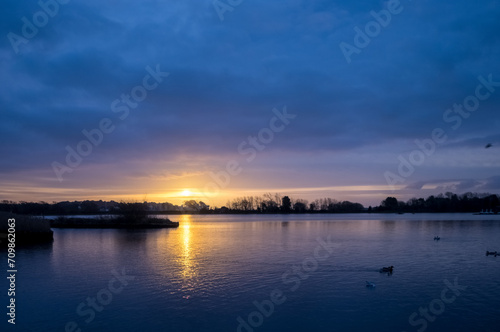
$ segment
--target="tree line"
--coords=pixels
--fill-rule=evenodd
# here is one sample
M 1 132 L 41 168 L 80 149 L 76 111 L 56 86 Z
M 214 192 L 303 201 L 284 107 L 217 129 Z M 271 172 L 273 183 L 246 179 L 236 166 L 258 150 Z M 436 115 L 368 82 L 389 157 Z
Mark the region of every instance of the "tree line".
M 402 213 L 409 212 L 413 213 L 430 212 L 478 212 L 483 210 L 498 213 L 500 209 L 500 200 L 498 195 L 485 193 L 481 194 L 469 192 L 461 195 L 448 192 L 437 196 L 432 195 L 426 198 L 412 198 L 405 202 L 399 200 L 395 197 L 388 197 L 381 202 L 379 206 L 365 208 L 362 204 L 348 201 L 340 201 L 330 198 L 322 198 L 311 201 L 299 198 L 295 198 L 277 193 L 267 193 L 261 196 L 246 196 L 238 197 L 228 201 L 226 205 L 221 207 L 211 207 L 202 201 L 187 200 L 181 205 L 176 205 L 166 202 L 162 203 L 146 202 L 136 203 L 108 201 L 70 201 L 48 203 L 44 202 L 15 202 L 6 200 L 0 201 L 0 211 L 10 212 L 19 214 L 40 215 L 68 215 L 91 214 L 120 214 L 138 211 L 146 212 L 150 214 L 161 213 L 175 214 L 188 213 L 214 214 L 231 213 L 362 213 L 366 212 L 391 213 Z
M 366 211 L 362 204 L 345 201 L 340 201 L 330 198 L 322 198 L 309 202 L 308 200 L 291 198 L 288 196 L 284 196 L 278 193 L 273 194 L 267 193 L 261 196 L 248 196 L 238 197 L 227 202 L 226 206 L 220 208 L 221 212 L 248 213 L 252 212 L 257 213 L 345 213 L 360 213 Z
M 159 212 L 166 211 L 176 213 L 181 213 L 201 210 L 203 208 L 208 208 L 208 206 L 200 206 L 199 203 L 187 201 L 186 205 L 180 206 L 172 204 L 167 202 L 163 203 L 147 202 L 135 202 L 97 201 L 88 200 L 82 201 L 66 201 L 49 203 L 44 201 L 40 202 L 28 202 L 24 201 L 18 202 L 4 200 L 0 202 L 0 211 L 10 212 L 18 214 L 41 215 L 86 215 L 135 213 L 135 211 Z
M 412 198 L 406 202 L 399 201 L 394 197 L 389 197 L 382 201 L 381 205 L 371 210 L 374 212 L 412 212 L 416 213 L 423 212 L 447 212 L 451 213 L 456 212 L 479 212 L 483 210 L 498 213 L 500 209 L 500 200 L 498 195 L 486 193 L 480 194 L 470 192 L 460 195 L 449 192 L 444 193 L 446 194 L 432 195 L 426 199 L 422 198 Z

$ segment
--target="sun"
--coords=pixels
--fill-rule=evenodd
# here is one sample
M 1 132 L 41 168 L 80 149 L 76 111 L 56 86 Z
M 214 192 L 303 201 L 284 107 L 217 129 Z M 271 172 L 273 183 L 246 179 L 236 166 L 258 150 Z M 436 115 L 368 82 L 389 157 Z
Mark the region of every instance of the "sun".
M 191 191 L 186 189 L 185 191 L 184 189 L 181 193 L 181 196 L 187 197 L 192 195 L 192 192 Z

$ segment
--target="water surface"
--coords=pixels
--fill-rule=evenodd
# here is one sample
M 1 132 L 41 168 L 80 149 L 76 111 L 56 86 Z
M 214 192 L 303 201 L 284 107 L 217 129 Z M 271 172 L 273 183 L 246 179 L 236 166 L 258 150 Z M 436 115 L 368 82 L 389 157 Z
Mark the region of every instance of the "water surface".
M 148 230 L 107 230 L 55 229 L 53 244 L 19 249 L 18 254 L 17 331 L 63 331 L 73 323 L 85 331 L 375 331 L 498 331 L 500 320 L 500 257 L 485 256 L 485 250 L 500 251 L 500 217 L 458 214 L 392 215 L 328 215 L 170 216 L 182 224 L 178 229 Z M 446 292 L 447 304 L 441 299 L 448 282 L 459 284 L 461 288 Z M 280 304 L 269 305 L 272 291 L 279 293 Z M 378 268 L 395 265 L 394 274 L 379 273 Z M 121 282 L 112 279 L 123 272 L 130 277 Z M 85 303 L 87 299 L 99 297 L 95 308 Z M 419 310 L 430 306 L 428 318 L 419 314 Z M 376 288 L 364 287 L 367 280 L 376 283 Z M 415 311 L 413 327 L 408 320 Z M 440 241 L 433 241 L 435 235 L 442 236 Z M 258 312 L 257 306 L 261 306 L 264 314 Z M 3 303 L 8 300 L 2 291 Z

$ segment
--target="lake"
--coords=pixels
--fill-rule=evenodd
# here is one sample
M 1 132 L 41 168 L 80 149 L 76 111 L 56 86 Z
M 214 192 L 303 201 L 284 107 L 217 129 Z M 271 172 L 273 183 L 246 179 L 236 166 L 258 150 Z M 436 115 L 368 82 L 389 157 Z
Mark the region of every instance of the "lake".
M 21 248 L 17 250 L 16 313 L 15 331 L 223 331 L 500 331 L 500 257 L 486 256 L 485 251 L 500 251 L 500 216 L 478 216 L 467 214 L 426 214 L 384 215 L 378 214 L 332 215 L 171 215 L 170 220 L 181 222 L 178 229 L 144 230 L 55 229 L 53 244 Z M 7 283 L 4 278 L 1 293 L 5 312 Z M 378 272 L 380 268 L 391 265 L 395 267 L 392 274 Z M 376 287 L 366 287 L 366 281 L 374 283 Z M 0 257 L 6 262 L 5 249 Z

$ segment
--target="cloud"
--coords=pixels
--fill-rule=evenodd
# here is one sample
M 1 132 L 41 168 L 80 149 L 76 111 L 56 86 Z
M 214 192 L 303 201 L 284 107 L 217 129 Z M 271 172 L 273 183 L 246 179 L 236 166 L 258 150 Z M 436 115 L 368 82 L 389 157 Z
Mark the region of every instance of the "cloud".
M 419 190 L 433 178 L 475 179 L 454 185 L 455 190 L 478 187 L 477 181 L 487 181 L 481 188 L 496 186 L 491 169 L 481 177 L 481 168 L 497 162 L 496 157 L 473 154 L 479 163 L 464 170 L 444 170 L 436 162 L 498 140 L 500 93 L 496 92 L 455 131 L 442 121 L 443 112 L 474 92 L 478 76 L 492 73 L 495 80 L 500 81 L 497 62 L 500 52 L 499 21 L 500 7 L 497 0 L 480 3 L 458 3 L 404 2 L 404 12 L 392 17 L 391 23 L 347 64 L 338 46 L 341 41 L 352 43 L 356 26 L 363 28 L 372 18 L 369 12 L 382 10 L 385 4 L 366 1 L 348 2 L 290 0 L 282 2 L 256 1 L 244 3 L 225 15 L 222 23 L 209 0 L 194 3 L 182 1 L 150 1 L 141 2 L 72 2 L 60 7 L 59 13 L 15 55 L 6 37 L 0 45 L 0 130 L 0 154 L 9 157 L 0 164 L 0 174 L 51 174 L 51 161 L 64 159 L 66 145 L 75 146 L 83 137 L 81 131 L 96 127 L 102 118 L 113 118 L 116 127 L 83 163 L 88 167 L 109 174 L 116 166 L 140 159 L 160 163 L 165 160 L 180 160 L 187 155 L 207 169 L 215 167 L 220 160 L 238 156 L 236 148 L 240 142 L 267 125 L 273 108 L 286 107 L 299 117 L 290 127 L 278 135 L 254 167 L 266 165 L 268 174 L 281 171 L 274 164 L 284 155 L 321 161 L 320 169 L 327 171 L 332 164 L 355 170 L 349 177 L 384 182 L 383 171 L 397 166 L 397 154 L 414 149 L 413 140 L 427 138 L 435 127 L 443 127 L 450 138 L 419 170 L 406 189 Z M 110 110 L 111 102 L 141 83 L 146 67 L 157 65 L 171 74 L 122 122 Z M 7 1 L 0 15 L 0 31 L 5 37 L 9 31 L 20 33 L 23 15 L 29 18 L 40 9 L 36 2 Z M 316 182 L 313 165 L 297 166 L 308 181 Z M 173 163 L 168 171 L 179 173 L 184 165 Z M 79 172 L 71 176 L 91 178 L 91 173 Z
M 491 177 L 487 179 L 486 180 L 480 187 L 480 190 L 489 191 L 487 190 L 497 192 L 500 190 L 500 176 L 494 176 L 496 177 Z

